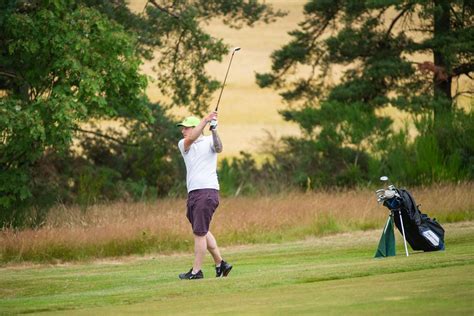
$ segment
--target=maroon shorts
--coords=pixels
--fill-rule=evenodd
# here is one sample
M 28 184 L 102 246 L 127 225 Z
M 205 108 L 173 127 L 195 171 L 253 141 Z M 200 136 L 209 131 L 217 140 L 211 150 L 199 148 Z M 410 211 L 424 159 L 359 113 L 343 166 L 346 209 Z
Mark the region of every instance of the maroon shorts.
M 192 226 L 193 232 L 196 235 L 200 236 L 204 236 L 208 233 L 211 220 L 213 215 L 219 204 L 219 191 L 214 189 L 197 189 L 199 190 L 194 190 L 188 193 L 187 206 L 187 217 Z

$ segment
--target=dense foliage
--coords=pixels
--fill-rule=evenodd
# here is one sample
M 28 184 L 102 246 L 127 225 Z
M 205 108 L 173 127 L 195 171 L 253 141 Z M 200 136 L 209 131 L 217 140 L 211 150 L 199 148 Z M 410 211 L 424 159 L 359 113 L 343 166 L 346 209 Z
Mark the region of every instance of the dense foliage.
M 232 27 L 252 25 L 258 21 L 269 22 L 283 14 L 258 1 L 188 0 L 172 1 L 147 1 L 143 12 L 133 13 L 125 1 L 85 0 L 78 1 L 36 0 L 7 0 L 0 3 L 0 224 L 19 226 L 29 218 L 33 224 L 41 224 L 41 214 L 52 202 L 72 200 L 87 204 L 101 198 L 112 198 L 123 193 L 122 187 L 133 196 L 144 195 L 147 188 L 153 186 L 156 195 L 168 190 L 182 173 L 169 149 L 176 146 L 175 132 L 171 127 L 174 119 L 165 113 L 172 106 L 186 106 L 190 112 L 199 114 L 207 107 L 210 94 L 219 87 L 219 83 L 207 74 L 204 67 L 209 61 L 220 60 L 227 51 L 225 43 L 204 32 L 201 26 L 212 18 L 223 19 Z M 156 60 L 153 84 L 157 84 L 167 102 L 151 105 L 144 94 L 148 79 L 138 71 L 143 59 Z M 119 128 L 109 133 L 91 128 L 92 123 L 105 119 L 114 121 Z
M 117 199 L 137 200 L 184 193 L 184 167 L 175 146 L 179 135 L 169 109 L 182 106 L 199 116 L 207 109 L 210 97 L 221 84 L 206 73 L 205 66 L 212 61 L 221 61 L 228 49 L 223 41 L 205 32 L 202 26 L 218 18 L 233 28 L 271 22 L 284 14 L 261 1 L 227 0 L 148 0 L 140 12 L 132 12 L 125 1 L 87 0 L 7 0 L 0 3 L 0 226 L 40 225 L 49 207 L 55 203 L 78 203 L 85 208 L 92 203 Z M 384 173 L 405 184 L 418 184 L 474 178 L 474 119 L 472 110 L 473 40 L 473 6 L 471 2 L 458 0 L 339 1 L 309 0 L 304 8 L 305 18 L 291 34 L 292 40 L 272 55 L 273 66 L 269 73 L 256 75 L 259 86 L 278 89 L 289 107 L 281 113 L 286 120 L 297 123 L 301 128 L 303 137 L 287 137 L 267 143 L 269 159 L 259 165 L 250 154 L 222 161 L 219 172 L 223 195 L 266 193 L 295 188 L 308 190 L 333 186 L 351 187 L 369 183 Z M 393 107 L 412 116 L 415 126 L 395 131 L 387 107 Z M 158 103 L 151 103 L 144 94 L 148 84 L 157 85 L 163 97 Z M 144 59 L 154 62 L 154 75 L 148 78 L 141 74 L 140 67 Z M 113 126 L 108 131 L 94 126 L 105 119 Z M 463 106 L 460 97 L 471 98 Z
M 5 94 L 0 100 L 0 127 L 1 133 L 0 172 L 0 205 L 3 217 L 16 217 L 15 213 L 28 206 L 34 198 L 35 184 L 32 180 L 33 166 L 47 151 L 64 151 L 68 149 L 80 122 L 97 118 L 110 118 L 132 116 L 146 118 L 149 114 L 142 99 L 143 91 L 146 85 L 146 78 L 138 72 L 140 60 L 135 53 L 136 39 L 120 26 L 93 9 L 60 1 L 10 1 L 2 4 L 0 21 L 1 37 L 1 68 L 0 85 Z
M 472 77 L 474 69 L 473 6 L 472 1 L 450 1 L 446 0 L 424 1 L 401 0 L 397 1 L 338 1 L 310 0 L 304 7 L 305 19 L 299 25 L 298 29 L 291 32 L 292 40 L 272 54 L 272 72 L 257 75 L 257 81 L 261 87 L 272 87 L 280 91 L 282 97 L 290 106 L 281 113 L 286 120 L 298 123 L 304 136 L 283 138 L 279 149 L 274 153 L 275 162 L 293 182 L 303 185 L 308 181 L 318 185 L 349 185 L 368 181 L 386 172 L 407 183 L 421 183 L 474 177 L 473 168 L 474 142 L 471 137 L 473 128 L 472 99 L 464 107 L 460 106 L 459 97 L 464 95 L 472 98 Z M 408 128 L 395 132 L 392 127 L 393 119 L 382 110 L 393 107 L 412 115 L 418 136 L 413 143 Z

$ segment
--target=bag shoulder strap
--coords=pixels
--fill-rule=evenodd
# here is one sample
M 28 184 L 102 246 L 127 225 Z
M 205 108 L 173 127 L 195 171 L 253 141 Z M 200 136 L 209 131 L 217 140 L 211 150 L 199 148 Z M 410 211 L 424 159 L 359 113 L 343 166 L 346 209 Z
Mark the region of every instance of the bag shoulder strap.
M 411 219 L 419 226 L 422 222 L 422 215 L 423 215 L 420 211 L 413 197 L 409 191 L 405 189 L 400 189 L 400 195 L 410 216 Z

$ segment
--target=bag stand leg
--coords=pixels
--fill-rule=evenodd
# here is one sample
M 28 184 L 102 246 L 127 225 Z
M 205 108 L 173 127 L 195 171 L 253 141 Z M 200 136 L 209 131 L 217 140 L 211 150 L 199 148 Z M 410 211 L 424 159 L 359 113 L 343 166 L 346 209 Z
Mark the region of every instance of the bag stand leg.
M 402 228 L 402 232 L 404 243 L 405 250 L 406 254 L 406 256 L 410 256 L 409 255 L 407 247 L 406 239 L 405 234 L 403 221 L 401 213 L 401 212 L 400 208 L 398 211 L 400 219 L 401 226 Z

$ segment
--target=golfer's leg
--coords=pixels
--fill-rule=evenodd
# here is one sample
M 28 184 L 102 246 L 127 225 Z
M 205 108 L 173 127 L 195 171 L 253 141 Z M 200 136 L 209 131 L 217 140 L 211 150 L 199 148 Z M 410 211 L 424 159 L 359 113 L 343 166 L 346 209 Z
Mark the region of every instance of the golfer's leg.
M 206 252 L 207 244 L 206 240 L 206 236 L 202 236 L 194 235 L 195 249 L 194 247 L 195 257 L 193 267 L 193 272 L 196 273 L 200 270 L 201 270 L 203 262 Z
M 216 240 L 212 233 L 209 231 L 206 235 L 207 245 L 207 249 L 211 254 L 216 264 L 217 265 L 221 263 L 222 259 Z

